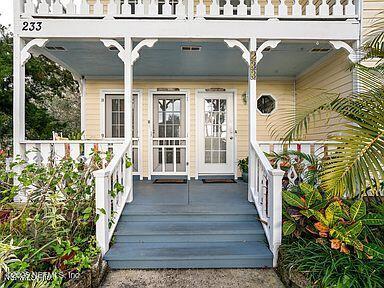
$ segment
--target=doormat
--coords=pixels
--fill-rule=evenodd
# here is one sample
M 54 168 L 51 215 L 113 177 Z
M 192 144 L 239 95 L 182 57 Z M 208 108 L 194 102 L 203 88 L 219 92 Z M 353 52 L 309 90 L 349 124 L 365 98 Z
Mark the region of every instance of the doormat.
M 224 179 L 216 178 L 212 178 L 208 179 L 202 179 L 203 183 L 206 184 L 219 184 L 217 183 L 223 184 L 227 184 L 236 183 L 238 182 L 233 179 L 228 179 L 222 178 Z
M 157 179 L 152 182 L 155 184 L 185 184 L 187 183 L 187 179 Z

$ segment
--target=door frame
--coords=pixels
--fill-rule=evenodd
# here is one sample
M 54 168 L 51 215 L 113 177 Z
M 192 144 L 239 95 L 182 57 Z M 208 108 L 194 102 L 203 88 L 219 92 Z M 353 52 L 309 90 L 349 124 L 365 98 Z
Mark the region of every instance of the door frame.
M 233 175 L 236 180 L 237 178 L 237 145 L 237 89 L 226 89 L 223 91 L 207 91 L 203 88 L 195 90 L 195 107 L 197 108 L 199 100 L 205 95 L 222 93 L 225 94 L 231 94 L 232 96 L 233 116 L 232 114 L 233 120 L 233 148 L 232 155 L 233 159 L 232 172 L 228 173 L 215 173 L 215 175 Z M 202 112 L 196 109 L 195 122 L 195 142 L 196 140 L 195 151 L 196 155 L 195 160 L 195 168 L 196 166 L 195 175 L 195 179 L 199 179 L 199 176 L 208 175 L 205 173 L 199 173 L 199 165 L 201 160 L 202 162 L 201 155 L 200 150 L 199 152 L 200 146 L 200 141 L 203 141 L 200 136 L 199 129 L 199 117 L 203 117 Z
M 106 95 L 123 95 L 124 98 L 124 89 L 101 89 L 100 92 L 100 132 L 99 134 L 101 139 L 109 140 L 113 142 L 114 140 L 118 141 L 120 140 L 124 140 L 124 138 L 109 138 L 105 137 L 106 133 Z M 138 171 L 133 173 L 133 175 L 138 175 L 140 178 L 140 180 L 143 180 L 143 165 L 142 161 L 143 159 L 142 154 L 143 150 L 143 146 L 142 119 L 142 112 L 143 107 L 142 105 L 143 89 L 133 89 L 132 94 L 138 94 L 138 106 L 140 113 L 138 113 L 138 143 L 137 147 L 138 151 Z
M 148 180 L 151 180 L 151 176 L 162 175 L 166 175 L 187 176 L 187 179 L 190 180 L 190 154 L 189 156 L 190 148 L 189 150 L 190 142 L 189 130 L 190 124 L 190 89 L 182 89 L 175 91 L 158 91 L 158 89 L 149 89 L 148 92 L 148 164 Z M 186 172 L 153 172 L 153 137 L 152 133 L 153 117 L 153 100 L 155 95 L 185 95 L 185 118 L 186 116 L 185 122 L 186 132 L 185 130 L 186 140 Z

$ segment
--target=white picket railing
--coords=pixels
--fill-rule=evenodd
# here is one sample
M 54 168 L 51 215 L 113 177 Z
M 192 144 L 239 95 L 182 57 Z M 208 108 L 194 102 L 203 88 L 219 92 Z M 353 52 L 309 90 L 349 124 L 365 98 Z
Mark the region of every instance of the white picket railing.
M 250 200 L 253 201 L 257 209 L 266 237 L 268 241 L 269 247 L 273 254 L 273 267 L 277 265 L 278 250 L 281 243 L 282 233 L 282 181 L 284 173 L 282 170 L 273 168 L 263 151 L 261 149 L 258 143 L 250 143 L 249 168 L 249 176 L 248 183 Z
M 105 140 L 28 140 L 20 142 L 24 147 L 25 155 L 20 155 L 29 163 L 47 164 L 51 161 L 57 162 L 65 157 L 69 157 L 77 161 L 87 161 L 91 156 L 94 151 L 98 151 L 103 154 L 108 151 L 109 151 L 115 154 L 122 148 L 123 141 Z
M 112 159 L 106 168 L 101 170 L 95 171 L 93 174 L 95 178 L 96 188 L 96 211 L 99 217 L 96 223 L 96 239 L 103 255 L 109 250 L 109 245 L 116 227 L 125 205 L 125 203 L 133 201 L 133 181 L 132 166 L 130 162 L 129 155 L 131 155 L 132 147 L 132 143 L 130 140 L 129 143 L 125 143 L 122 148 Z M 118 187 L 123 188 L 120 192 Z
M 264 18 L 264 19 L 275 18 L 323 18 L 342 19 L 357 18 L 358 16 L 356 5 L 357 0 L 310 0 L 304 1 L 298 0 L 290 1 L 282 0 L 278 1 L 266 0 L 239 0 L 239 5 L 233 5 L 230 0 L 221 1 L 219 0 L 201 0 L 197 1 L 193 0 L 185 0 L 183 1 L 173 0 L 96 0 L 92 1 L 82 0 L 79 5 L 75 5 L 76 0 L 69 0 L 67 4 L 63 5 L 61 0 L 41 0 L 37 2 L 33 0 L 24 0 L 24 16 L 77 18 L 78 17 L 113 18 L 137 18 L 196 19 L 226 19 L 230 18 L 241 19 Z

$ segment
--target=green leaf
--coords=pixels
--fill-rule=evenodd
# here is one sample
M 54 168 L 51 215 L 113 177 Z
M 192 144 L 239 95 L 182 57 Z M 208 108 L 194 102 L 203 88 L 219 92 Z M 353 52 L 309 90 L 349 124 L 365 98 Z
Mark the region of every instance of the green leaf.
M 325 217 L 329 223 L 333 223 L 332 224 L 339 219 L 342 215 L 342 209 L 339 202 L 336 201 L 329 204 L 325 211 Z
M 364 245 L 364 251 L 368 254 L 374 257 L 376 257 L 380 259 L 384 259 L 384 248 L 381 247 L 375 244 L 372 243 L 368 243 Z
M 307 183 L 301 183 L 300 185 L 300 189 L 301 189 L 305 196 L 306 202 L 309 208 L 310 207 L 317 201 L 315 200 L 321 200 L 322 198 L 321 194 L 319 192 L 316 188 L 311 185 Z
M 296 229 L 296 224 L 292 221 L 287 221 L 283 223 L 283 236 L 287 236 L 293 233 Z
M 320 222 L 324 225 L 328 226 L 329 224 L 328 220 L 323 216 L 323 214 L 318 211 L 317 211 L 313 209 L 308 209 L 308 210 L 316 219 L 316 220 Z
M 348 236 L 355 237 L 357 237 L 361 232 L 363 228 L 363 225 L 361 221 L 359 221 L 349 227 L 348 228 L 347 230 Z
M 362 223 L 366 225 L 384 225 L 384 214 L 369 213 L 361 219 Z
M 293 193 L 286 190 L 284 190 L 282 196 L 284 201 L 288 204 L 295 207 L 304 208 L 305 206 L 305 204 L 301 198 L 297 195 Z
M 306 217 L 309 218 L 312 216 L 313 216 L 313 214 L 311 210 L 300 210 L 300 213 Z
M 366 215 L 366 205 L 364 201 L 362 200 L 358 200 L 352 204 L 350 208 L 350 215 L 351 219 L 355 221 L 360 219 Z

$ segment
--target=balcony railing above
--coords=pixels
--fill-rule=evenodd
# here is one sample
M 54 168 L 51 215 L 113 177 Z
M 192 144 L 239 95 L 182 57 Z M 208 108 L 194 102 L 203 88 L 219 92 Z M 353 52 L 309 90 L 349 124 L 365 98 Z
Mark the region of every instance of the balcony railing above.
M 54 18 L 102 18 L 117 19 L 126 18 L 173 19 L 235 19 L 239 20 L 262 19 L 301 19 L 305 20 L 318 19 L 340 20 L 357 18 L 358 16 L 356 4 L 357 0 L 282 0 L 278 1 L 272 0 L 152 0 L 82 0 L 80 4 L 76 5 L 74 0 L 63 1 L 59 0 L 42 0 L 38 1 L 30 0 L 22 0 L 23 4 L 21 8 L 23 17 Z

